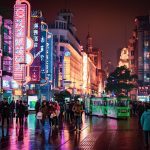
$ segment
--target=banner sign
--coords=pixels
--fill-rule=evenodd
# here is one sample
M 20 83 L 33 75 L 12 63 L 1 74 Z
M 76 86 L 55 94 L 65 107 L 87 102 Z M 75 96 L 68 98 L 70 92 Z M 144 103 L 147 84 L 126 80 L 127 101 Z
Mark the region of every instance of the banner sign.
M 5 55 L 3 59 L 3 70 L 7 72 L 12 73 L 12 53 L 13 43 L 13 39 L 12 34 L 13 36 L 12 32 L 13 28 L 13 24 L 11 20 L 7 19 L 5 19 L 4 22 L 4 45 L 3 43 L 4 47 L 4 53 Z
M 34 46 L 32 50 L 31 51 L 32 56 L 33 54 L 34 59 L 32 65 L 30 67 L 30 75 L 31 79 L 30 83 L 39 83 L 40 81 L 40 74 L 41 66 L 40 68 L 41 64 L 40 52 L 41 38 L 41 19 L 38 17 L 32 16 L 31 21 L 32 25 L 31 28 L 31 36 L 34 42 Z
M 41 56 L 40 54 L 41 58 L 41 78 L 44 79 L 45 79 L 46 75 L 46 56 L 47 42 L 47 29 L 48 31 L 47 25 L 43 22 L 42 21 L 41 28 L 41 51 L 40 52 Z

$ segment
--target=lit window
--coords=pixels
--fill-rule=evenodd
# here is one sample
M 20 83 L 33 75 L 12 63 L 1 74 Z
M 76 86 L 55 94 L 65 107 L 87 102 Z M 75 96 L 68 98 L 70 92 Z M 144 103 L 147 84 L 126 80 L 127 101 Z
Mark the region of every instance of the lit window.
M 149 42 L 148 41 L 144 41 L 144 46 L 147 46 L 145 47 L 149 46 Z

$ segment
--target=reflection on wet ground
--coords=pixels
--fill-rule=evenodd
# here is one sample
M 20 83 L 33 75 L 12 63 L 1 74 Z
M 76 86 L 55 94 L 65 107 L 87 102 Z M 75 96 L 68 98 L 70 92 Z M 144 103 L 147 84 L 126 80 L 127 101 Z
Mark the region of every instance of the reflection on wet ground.
M 0 130 L 0 139 L 1 137 L 0 148 L 2 150 L 51 150 L 55 149 L 62 150 L 79 150 L 77 149 L 86 150 L 93 150 L 91 149 L 100 150 L 143 150 L 143 141 L 142 132 L 138 125 L 136 118 L 132 118 L 128 120 L 120 120 L 101 118 L 95 117 L 83 116 L 82 130 L 80 132 L 73 130 L 73 125 L 64 121 L 59 127 L 58 129 L 53 129 L 49 125 L 48 119 L 46 122 L 43 129 L 42 127 L 41 130 L 34 114 L 30 114 L 27 121 L 25 123 L 23 128 L 19 127 L 15 122 L 15 119 L 11 120 L 11 124 L 8 130 L 5 126 L 4 131 Z

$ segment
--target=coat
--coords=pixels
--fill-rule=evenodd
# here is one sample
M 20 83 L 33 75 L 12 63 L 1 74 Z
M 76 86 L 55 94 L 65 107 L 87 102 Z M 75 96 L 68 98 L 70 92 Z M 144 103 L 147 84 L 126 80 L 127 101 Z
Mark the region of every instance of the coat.
M 144 131 L 150 131 L 150 110 L 149 108 L 146 112 L 145 110 L 141 117 L 140 122 L 141 120 L 141 125 Z

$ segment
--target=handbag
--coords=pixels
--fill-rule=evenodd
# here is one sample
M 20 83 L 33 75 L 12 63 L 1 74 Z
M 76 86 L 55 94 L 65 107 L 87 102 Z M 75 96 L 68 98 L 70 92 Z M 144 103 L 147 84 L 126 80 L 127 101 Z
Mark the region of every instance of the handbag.
M 36 118 L 40 120 L 42 120 L 43 113 L 42 112 L 38 112 Z

